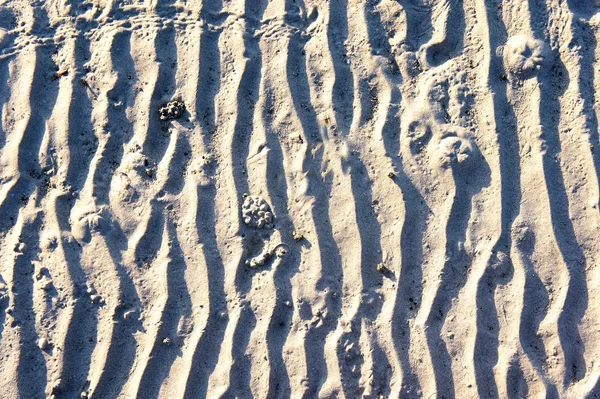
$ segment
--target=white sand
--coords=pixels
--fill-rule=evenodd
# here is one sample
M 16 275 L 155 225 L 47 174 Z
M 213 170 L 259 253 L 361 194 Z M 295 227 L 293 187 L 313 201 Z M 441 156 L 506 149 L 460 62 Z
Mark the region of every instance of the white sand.
M 600 145 L 596 97 L 600 90 L 600 10 L 594 0 L 352 0 L 0 0 L 0 398 L 7 398 L 399 398 L 600 398 Z

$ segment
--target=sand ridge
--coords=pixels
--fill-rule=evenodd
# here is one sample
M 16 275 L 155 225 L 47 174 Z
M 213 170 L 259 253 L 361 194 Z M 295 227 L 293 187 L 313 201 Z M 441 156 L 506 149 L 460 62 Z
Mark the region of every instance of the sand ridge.
M 600 398 L 600 278 L 599 259 L 600 142 L 595 94 L 600 85 L 600 11 L 597 1 L 405 0 L 0 0 L 0 398 L 359 398 Z

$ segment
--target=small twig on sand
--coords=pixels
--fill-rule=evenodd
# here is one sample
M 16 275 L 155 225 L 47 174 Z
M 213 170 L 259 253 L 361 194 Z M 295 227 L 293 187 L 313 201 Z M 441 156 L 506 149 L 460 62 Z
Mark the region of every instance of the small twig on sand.
M 85 78 L 82 78 L 81 81 L 83 86 L 89 90 L 92 94 L 95 100 L 97 100 L 97 95 Z

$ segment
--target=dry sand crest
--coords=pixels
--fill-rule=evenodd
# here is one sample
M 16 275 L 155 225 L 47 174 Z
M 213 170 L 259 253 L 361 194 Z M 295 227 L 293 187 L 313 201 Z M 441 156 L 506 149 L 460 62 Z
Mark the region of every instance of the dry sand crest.
M 0 0 L 0 398 L 336 398 L 600 398 L 600 281 L 599 254 L 600 144 L 596 95 L 600 86 L 600 4 L 591 0 L 354 0 Z

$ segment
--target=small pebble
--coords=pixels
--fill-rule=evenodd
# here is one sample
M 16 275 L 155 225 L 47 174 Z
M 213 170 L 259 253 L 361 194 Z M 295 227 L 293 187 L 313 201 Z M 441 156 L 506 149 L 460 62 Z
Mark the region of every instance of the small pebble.
M 41 288 L 46 291 L 47 291 L 51 289 L 53 285 L 53 281 L 50 279 L 44 276 L 41 281 Z
M 297 231 L 293 231 L 292 235 L 294 240 L 298 242 L 304 239 L 304 235 Z
M 41 338 L 39 338 L 37 344 L 40 349 L 44 351 L 48 349 L 49 345 L 49 343 L 47 339 L 43 337 Z

